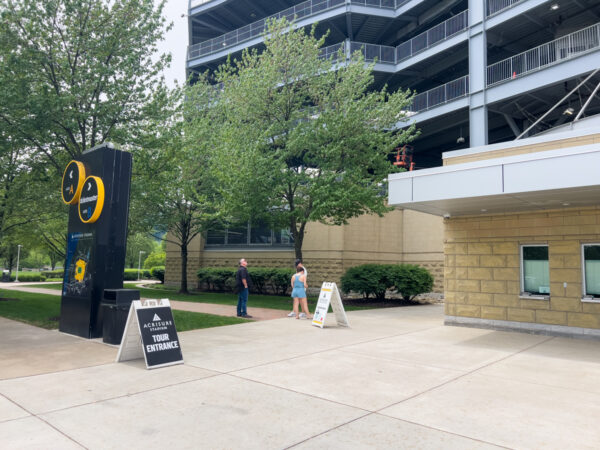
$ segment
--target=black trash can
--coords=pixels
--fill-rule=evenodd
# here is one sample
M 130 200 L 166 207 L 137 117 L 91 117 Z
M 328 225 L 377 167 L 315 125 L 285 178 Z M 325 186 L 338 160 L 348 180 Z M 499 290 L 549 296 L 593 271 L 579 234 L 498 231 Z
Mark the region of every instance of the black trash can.
M 8 270 L 4 270 L 2 273 L 1 282 L 10 282 L 10 273 Z
M 129 289 L 104 289 L 103 300 L 101 304 L 103 316 L 103 342 L 116 345 L 120 345 L 132 301 L 141 299 L 139 290 Z

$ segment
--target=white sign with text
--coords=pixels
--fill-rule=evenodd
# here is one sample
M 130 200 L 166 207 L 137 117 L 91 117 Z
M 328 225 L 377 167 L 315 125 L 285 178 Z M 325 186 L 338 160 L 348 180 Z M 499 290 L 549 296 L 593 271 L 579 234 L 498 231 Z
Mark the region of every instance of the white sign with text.
M 117 357 L 117 362 L 144 358 L 148 369 L 184 363 L 169 301 L 168 299 L 155 300 L 133 301 L 131 305 L 120 347 Z
M 323 329 L 330 304 L 335 315 L 337 324 L 339 326 L 350 327 L 348 319 L 344 309 L 342 301 L 336 283 L 332 282 L 324 282 L 322 286 L 313 317 L 312 324 Z

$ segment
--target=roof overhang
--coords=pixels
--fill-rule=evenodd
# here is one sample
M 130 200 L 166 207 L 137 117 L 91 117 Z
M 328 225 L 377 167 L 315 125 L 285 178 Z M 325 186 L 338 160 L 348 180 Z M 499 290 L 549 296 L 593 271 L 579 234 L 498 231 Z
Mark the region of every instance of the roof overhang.
M 600 143 L 512 156 L 389 175 L 389 205 L 447 217 L 497 213 L 504 213 L 557 208 L 600 205 Z

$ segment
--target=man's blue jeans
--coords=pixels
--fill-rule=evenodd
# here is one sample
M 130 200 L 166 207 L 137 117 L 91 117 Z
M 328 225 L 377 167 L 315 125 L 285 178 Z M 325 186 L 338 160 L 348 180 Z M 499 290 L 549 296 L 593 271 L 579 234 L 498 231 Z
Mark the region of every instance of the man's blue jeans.
M 242 316 L 247 314 L 247 306 L 246 308 L 248 297 L 249 289 L 245 287 L 238 295 L 237 314 L 238 316 Z

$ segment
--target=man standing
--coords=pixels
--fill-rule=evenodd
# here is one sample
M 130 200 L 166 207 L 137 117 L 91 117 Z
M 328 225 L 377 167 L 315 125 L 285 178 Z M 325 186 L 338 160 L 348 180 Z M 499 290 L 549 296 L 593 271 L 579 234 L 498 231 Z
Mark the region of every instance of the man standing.
M 247 304 L 249 289 L 249 278 L 247 268 L 247 262 L 243 257 L 239 262 L 239 266 L 238 270 L 236 274 L 236 284 L 238 293 L 237 316 L 245 318 L 250 318 L 253 317 L 247 314 Z
M 304 275 L 306 278 L 307 276 L 307 271 L 305 267 L 304 267 L 301 259 L 296 259 L 294 265 L 296 269 L 300 267 L 301 268 L 303 269 Z M 292 311 L 288 314 L 288 317 L 292 317 L 292 318 L 296 316 L 296 312 Z M 307 317 L 305 313 L 303 312 L 299 314 L 299 318 L 305 318 Z

